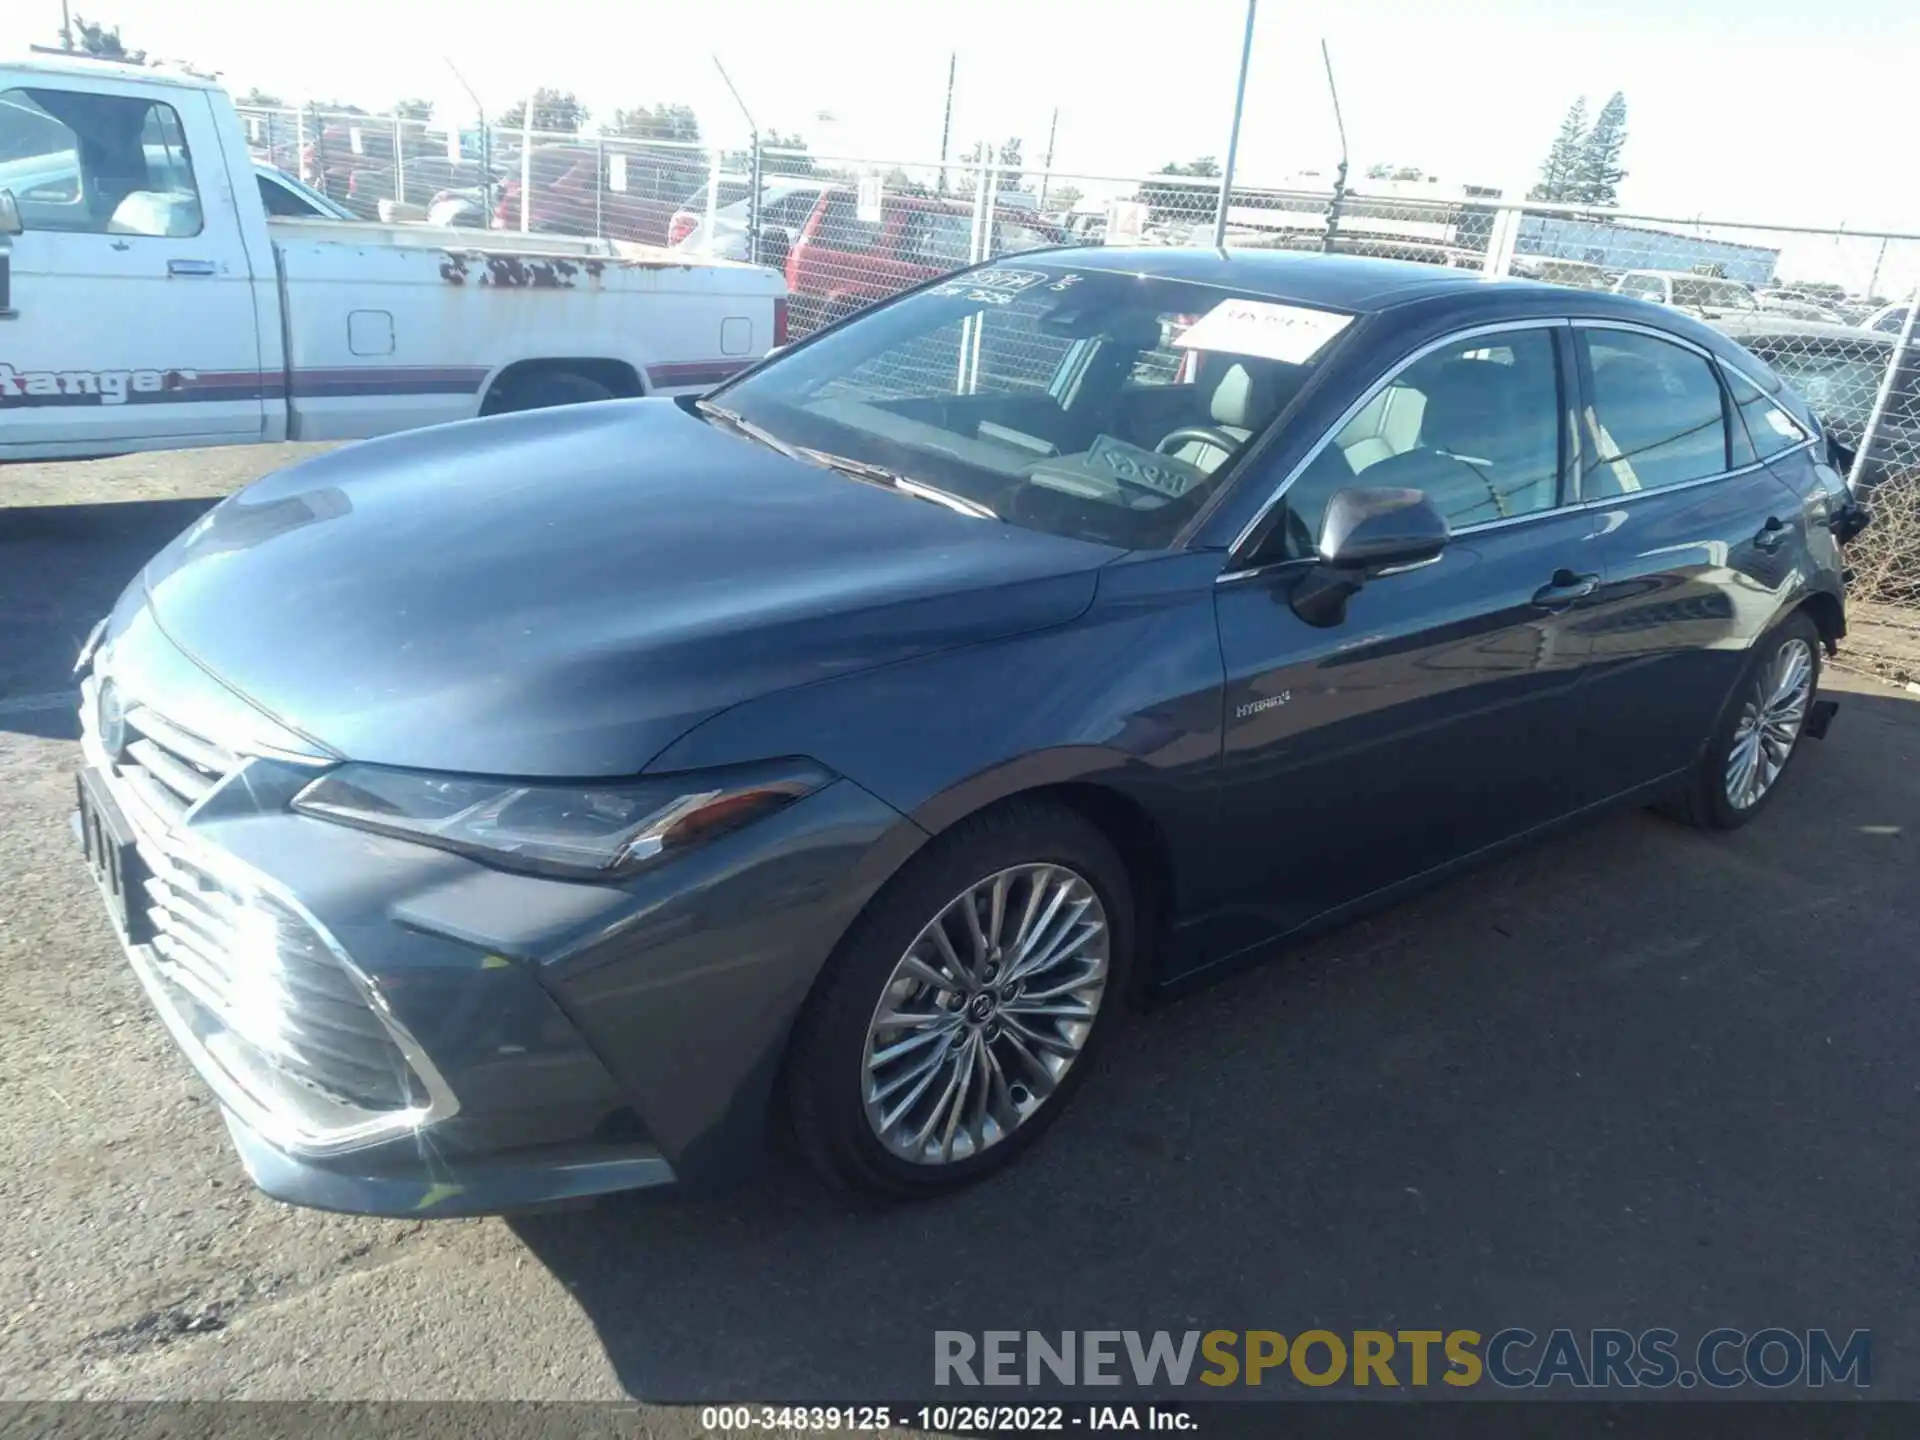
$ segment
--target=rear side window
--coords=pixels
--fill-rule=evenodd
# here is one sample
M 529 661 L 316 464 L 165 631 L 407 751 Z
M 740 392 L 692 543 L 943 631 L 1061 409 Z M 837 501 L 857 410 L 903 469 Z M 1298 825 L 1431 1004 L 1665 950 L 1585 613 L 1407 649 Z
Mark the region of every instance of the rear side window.
M 853 252 L 863 252 L 872 248 L 878 240 L 881 228 L 880 222 L 863 221 L 858 217 L 857 201 L 854 195 L 841 193 L 829 197 L 818 219 L 812 240 L 825 248 Z
M 1583 421 L 1597 460 L 1583 487 L 1587 498 L 1615 496 L 1670 487 L 1724 472 L 1729 467 L 1728 436 L 1721 388 L 1712 364 L 1698 353 L 1648 335 L 1624 331 L 1582 330 L 1579 335 L 1590 379 L 1589 402 Z
M 25 230 L 183 238 L 200 234 L 203 216 L 180 118 L 171 106 L 138 98 L 37 88 L 0 91 L 0 187 L 13 191 Z
M 1802 443 L 1809 438 L 1803 427 L 1789 414 L 1754 385 L 1736 372 L 1722 369 L 1730 399 L 1737 416 L 1732 436 L 1734 447 L 1733 460 L 1736 465 L 1769 458 Z
M 1637 275 L 1629 274 L 1619 283 L 1619 292 L 1629 296 L 1663 304 L 1666 298 L 1664 285 L 1661 277 L 1649 275 Z

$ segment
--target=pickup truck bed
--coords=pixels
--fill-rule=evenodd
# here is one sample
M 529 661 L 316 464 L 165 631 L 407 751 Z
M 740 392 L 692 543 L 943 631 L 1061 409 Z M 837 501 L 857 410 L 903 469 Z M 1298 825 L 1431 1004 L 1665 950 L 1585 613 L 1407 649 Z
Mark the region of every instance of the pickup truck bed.
M 143 450 L 292 439 L 348 440 L 492 412 L 611 397 L 704 390 L 757 359 L 783 338 L 785 280 L 772 270 L 613 241 L 319 218 L 268 218 L 242 131 L 229 99 L 213 82 L 151 69 L 38 54 L 0 64 L 0 155 L 0 264 L 0 460 L 79 458 Z

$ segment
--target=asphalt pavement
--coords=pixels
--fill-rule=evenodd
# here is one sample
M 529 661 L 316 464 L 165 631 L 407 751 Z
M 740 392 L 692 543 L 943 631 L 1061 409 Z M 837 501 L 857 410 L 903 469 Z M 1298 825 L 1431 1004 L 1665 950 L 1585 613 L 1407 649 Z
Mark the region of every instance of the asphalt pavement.
M 1003 1178 L 946 1201 L 875 1211 L 830 1199 L 785 1160 L 744 1191 L 696 1201 L 656 1195 L 532 1218 L 422 1223 L 362 1220 L 286 1208 L 251 1191 L 230 1152 L 215 1107 L 149 1012 L 68 837 L 77 733 L 65 695 L 73 649 L 141 560 L 271 450 L 0 471 L 0 1300 L 0 1393 L 10 1397 L 849 1399 L 927 1394 L 936 1329 L 1460 1329 L 1806 1327 L 1873 1331 L 1874 1395 L 1920 1397 L 1920 1316 L 1913 1293 L 1920 1019 L 1920 695 L 1829 671 L 1843 708 L 1828 740 L 1808 747 L 1769 814 L 1739 834 L 1703 835 L 1636 811 L 1607 818 L 1132 1021 L 1048 1139 Z

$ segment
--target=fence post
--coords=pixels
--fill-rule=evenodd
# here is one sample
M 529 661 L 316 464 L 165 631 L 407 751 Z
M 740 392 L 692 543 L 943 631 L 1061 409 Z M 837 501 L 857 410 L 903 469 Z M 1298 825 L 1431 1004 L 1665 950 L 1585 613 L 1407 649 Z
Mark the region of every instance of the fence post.
M 1237 149 L 1257 11 L 1257 0 L 1247 0 L 1245 30 L 1226 155 L 1217 201 L 1212 244 L 1217 248 L 1224 248 L 1229 203 L 1237 156 Z
M 529 233 L 532 196 L 532 170 L 531 166 L 534 104 L 530 94 L 523 111 L 521 158 L 521 185 L 519 209 L 519 229 L 522 234 Z
M 711 257 L 714 245 L 722 162 L 722 152 L 717 144 L 709 148 L 708 161 L 709 165 L 703 226 L 703 253 Z
M 1508 202 L 1497 207 L 1489 235 L 1487 252 L 1483 262 L 1482 274 L 1488 278 L 1502 278 L 1510 275 L 1523 213 L 1522 207 Z
M 313 177 L 307 173 L 305 112 L 297 106 L 294 111 L 296 151 L 294 161 L 294 172 L 303 183 L 315 184 Z M 316 183 L 315 189 L 324 189 Z
M 749 183 L 751 187 L 748 210 L 749 263 L 756 265 L 761 264 L 762 142 L 758 130 L 750 128 L 751 157 Z
M 1857 494 L 1861 478 L 1871 453 L 1913 340 L 1916 318 L 1920 313 L 1920 283 L 1916 283 L 1908 298 L 1906 313 L 1886 371 L 1879 386 L 1848 475 L 1848 489 Z
M 604 212 L 604 195 L 608 181 L 605 133 L 596 137 L 596 178 L 594 187 L 595 205 L 595 239 L 603 238 Z
M 394 163 L 393 179 L 394 187 L 394 199 L 397 204 L 404 204 L 406 200 L 405 185 L 404 120 L 397 114 L 393 119 Z

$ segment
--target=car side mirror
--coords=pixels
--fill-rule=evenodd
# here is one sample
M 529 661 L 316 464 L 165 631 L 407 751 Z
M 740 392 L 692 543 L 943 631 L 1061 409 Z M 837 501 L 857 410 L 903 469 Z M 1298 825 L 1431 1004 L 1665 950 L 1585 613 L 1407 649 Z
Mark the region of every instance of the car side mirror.
M 1299 580 L 1289 601 L 1293 609 L 1307 623 L 1322 627 L 1338 624 L 1345 617 L 1348 600 L 1370 580 L 1392 571 L 1424 563 L 1440 556 L 1451 535 L 1445 519 L 1422 490 L 1356 487 L 1338 491 L 1329 499 L 1317 545 L 1318 563 Z
M 23 229 L 16 198 L 11 190 L 0 188 L 0 237 L 9 237 L 21 234 Z

